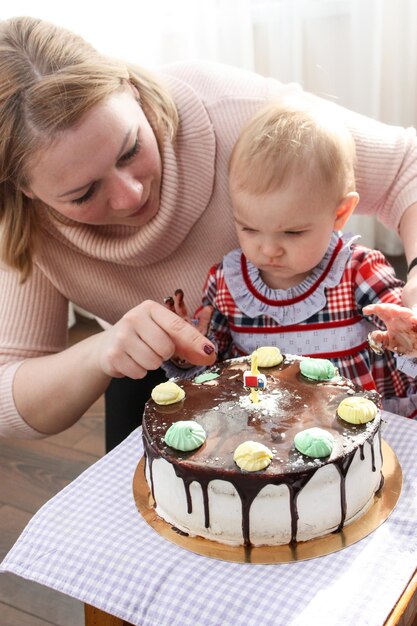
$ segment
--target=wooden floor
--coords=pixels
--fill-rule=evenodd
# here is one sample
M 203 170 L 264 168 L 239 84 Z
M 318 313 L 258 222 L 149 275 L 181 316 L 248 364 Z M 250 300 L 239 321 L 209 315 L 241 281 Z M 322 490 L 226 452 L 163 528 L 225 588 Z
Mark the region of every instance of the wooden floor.
M 77 424 L 61 434 L 43 440 L 29 441 L 0 439 L 0 561 L 5 556 L 35 512 L 46 502 L 104 454 L 104 401 L 101 397 Z M 65 595 L 11 574 L 0 574 L 0 626 L 80 626 L 84 625 L 83 604 Z M 70 339 L 72 344 L 99 329 L 95 322 L 81 318 L 70 331 Z
M 104 454 L 104 401 L 101 397 L 77 424 L 63 433 L 40 441 L 0 440 L 0 561 L 4 557 L 33 515 L 41 506 Z M 76 600 L 42 586 L 8 574 L 0 574 L 0 626 L 80 626 L 84 625 L 83 605 Z M 70 341 L 73 343 L 99 330 L 95 322 L 80 318 L 70 332 Z M 391 259 L 400 277 L 405 278 L 405 261 L 401 256 Z

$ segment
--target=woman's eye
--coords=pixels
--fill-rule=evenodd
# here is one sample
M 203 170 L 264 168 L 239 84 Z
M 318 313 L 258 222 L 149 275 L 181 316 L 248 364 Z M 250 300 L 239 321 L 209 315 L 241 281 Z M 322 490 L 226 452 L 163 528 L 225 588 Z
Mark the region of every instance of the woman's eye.
M 136 156 L 140 149 L 140 144 L 138 136 L 134 145 L 130 150 L 120 157 L 119 162 L 120 163 L 124 163 L 128 162 Z
M 84 195 L 80 197 L 73 200 L 71 201 L 74 203 L 80 205 L 86 202 L 93 196 L 95 189 L 95 184 L 94 184 L 90 186 L 90 187 Z

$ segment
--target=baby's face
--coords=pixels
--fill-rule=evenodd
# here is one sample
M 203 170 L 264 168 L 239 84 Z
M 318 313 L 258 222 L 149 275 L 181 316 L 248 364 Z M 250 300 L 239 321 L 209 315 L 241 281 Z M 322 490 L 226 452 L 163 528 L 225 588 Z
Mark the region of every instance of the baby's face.
M 333 200 L 323 198 L 318 194 L 309 195 L 293 181 L 289 186 L 262 195 L 250 193 L 232 188 L 232 201 L 235 221 L 240 245 L 246 257 L 258 268 L 265 283 L 272 288 L 287 289 L 302 282 L 311 271 L 321 260 L 327 250 L 335 224 L 337 205 Z

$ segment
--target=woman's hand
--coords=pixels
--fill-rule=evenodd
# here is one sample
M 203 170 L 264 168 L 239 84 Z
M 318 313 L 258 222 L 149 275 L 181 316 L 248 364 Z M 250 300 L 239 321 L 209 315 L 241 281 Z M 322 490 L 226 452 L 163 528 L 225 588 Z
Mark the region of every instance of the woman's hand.
M 403 354 L 410 357 L 417 357 L 417 312 L 405 307 L 394 304 L 378 304 L 365 306 L 362 312 L 366 315 L 376 315 L 383 321 L 387 328 L 386 331 L 375 330 L 370 335 L 370 340 L 371 348 L 378 352 L 383 350 L 388 349 L 398 354 Z
M 162 305 L 152 301 L 146 301 L 127 312 L 114 326 L 102 334 L 102 339 L 98 347 L 98 358 L 101 369 L 107 374 L 113 377 L 121 377 L 125 376 L 136 379 L 145 376 L 148 370 L 156 370 L 162 363 L 175 355 L 195 365 L 212 365 L 216 358 L 214 347 L 209 340 L 187 321 Z

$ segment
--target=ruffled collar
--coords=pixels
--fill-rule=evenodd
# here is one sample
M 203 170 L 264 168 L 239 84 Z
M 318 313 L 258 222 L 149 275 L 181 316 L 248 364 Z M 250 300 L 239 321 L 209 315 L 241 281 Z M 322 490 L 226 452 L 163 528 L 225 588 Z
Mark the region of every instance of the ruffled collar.
M 127 265 L 143 266 L 157 262 L 167 257 L 181 245 L 193 226 L 206 209 L 213 191 L 215 167 L 215 135 L 208 113 L 195 91 L 188 85 L 168 74 L 164 74 L 162 78 L 169 88 L 177 105 L 180 121 L 179 129 L 174 145 L 166 140 L 163 152 L 163 174 L 160 209 L 155 217 L 147 224 L 140 228 L 125 226 L 99 226 L 85 225 L 57 215 L 49 209 L 38 210 L 43 229 L 51 236 L 77 252 L 96 259 Z
M 269 288 L 263 281 L 260 275 L 259 269 L 247 260 L 240 248 L 232 251 L 225 256 L 223 260 L 224 277 L 229 290 L 238 308 L 246 315 L 252 319 L 263 314 L 269 316 L 281 325 L 286 326 L 303 322 L 324 308 L 326 301 L 325 289 L 336 286 L 340 281 L 351 253 L 351 244 L 360 237 L 349 234 L 345 235 L 333 232 L 329 247 L 321 262 L 317 265 L 303 282 L 286 290 Z

